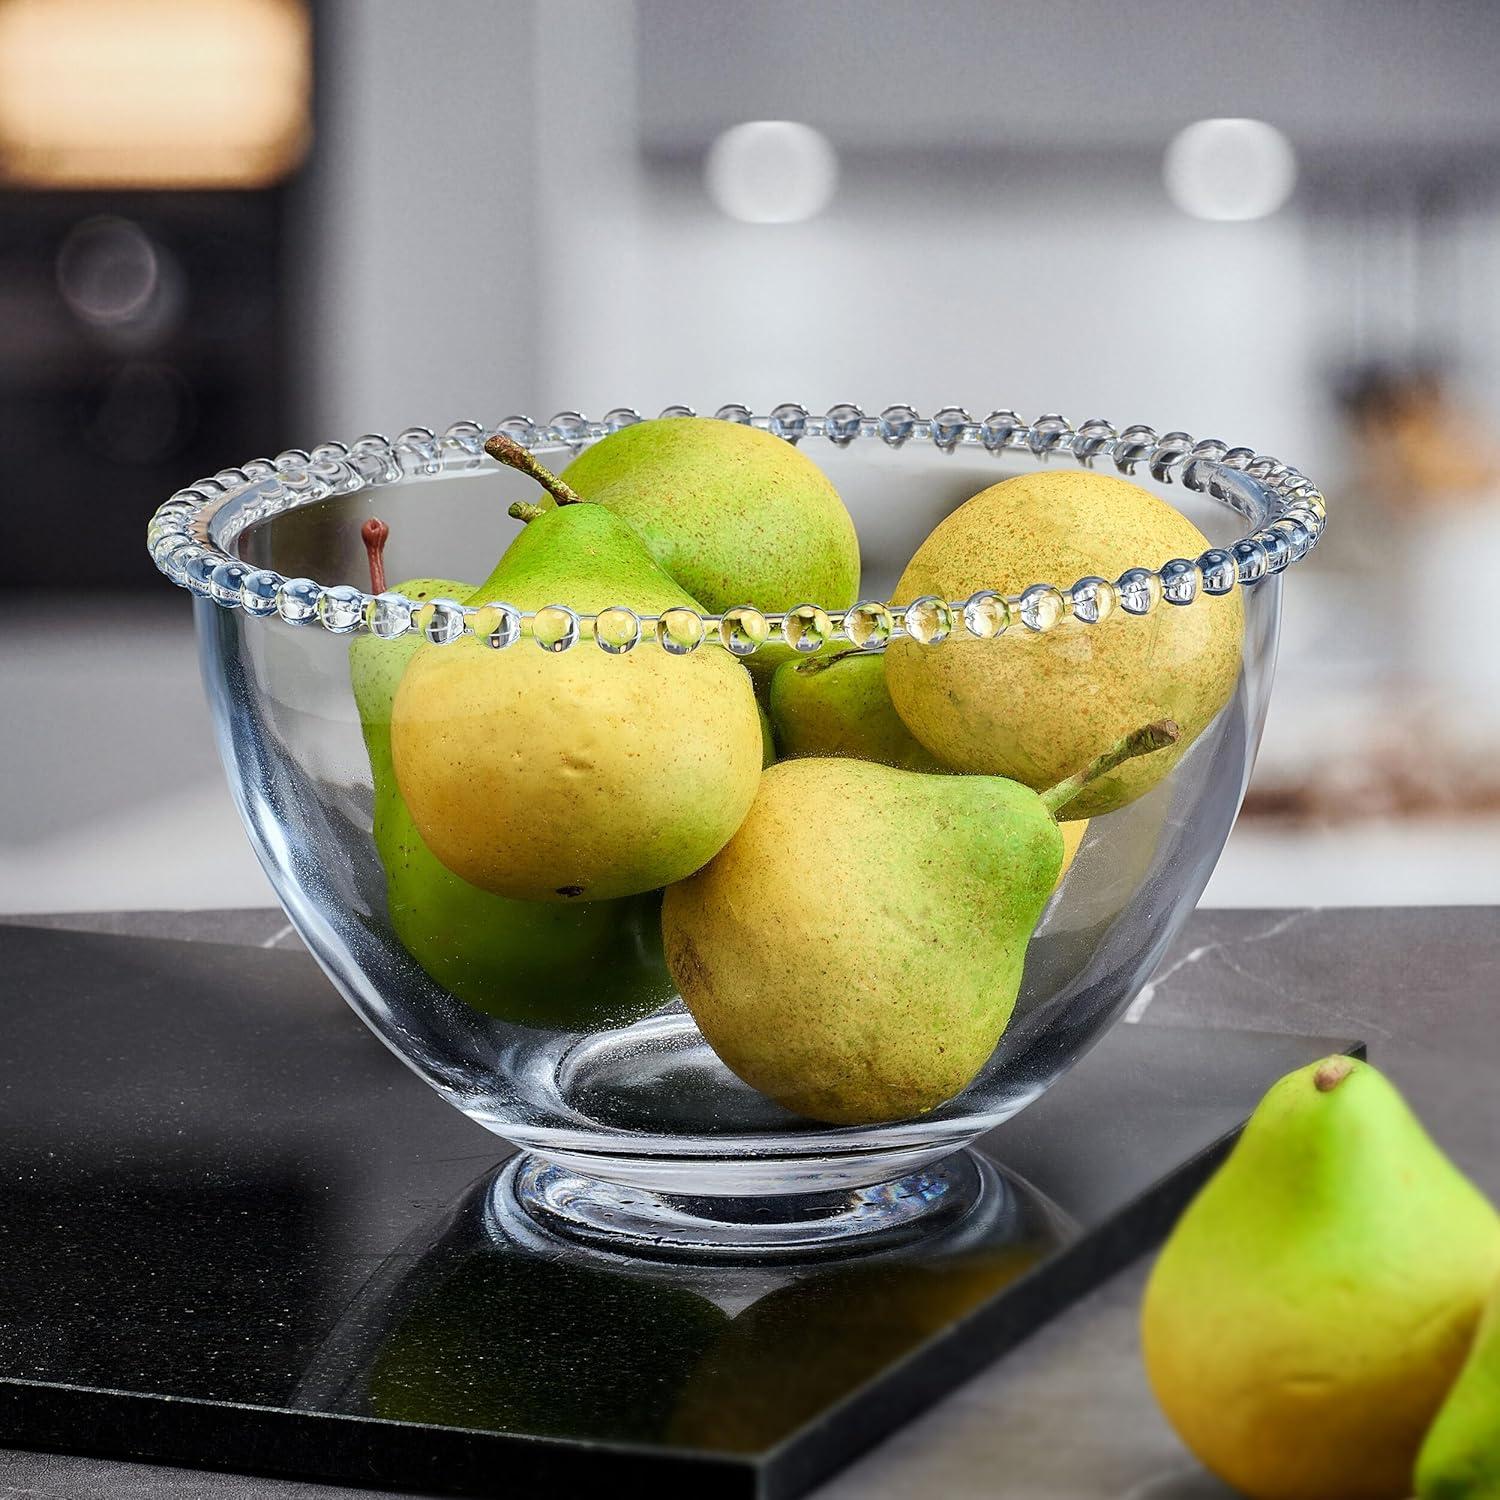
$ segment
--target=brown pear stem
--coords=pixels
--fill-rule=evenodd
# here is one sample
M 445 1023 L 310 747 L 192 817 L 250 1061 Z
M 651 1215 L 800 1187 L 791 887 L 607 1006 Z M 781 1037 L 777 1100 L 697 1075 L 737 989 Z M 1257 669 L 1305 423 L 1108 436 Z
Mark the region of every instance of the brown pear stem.
M 1180 737 L 1180 727 L 1172 720 L 1161 720 L 1143 727 L 1124 737 L 1079 772 L 1040 794 L 1042 801 L 1054 817 L 1089 784 L 1126 760 L 1149 754 L 1175 743 Z
M 380 519 L 372 517 L 363 524 L 360 532 L 367 554 L 372 593 L 377 595 L 386 592 L 387 586 L 383 555 L 390 532 L 389 526 Z
M 498 434 L 485 441 L 484 448 L 491 457 L 533 479 L 552 495 L 558 505 L 580 503 L 583 498 L 563 481 L 542 465 L 530 452 L 508 437 Z
M 1354 1071 L 1354 1061 L 1345 1055 L 1326 1059 L 1317 1069 L 1314 1075 L 1315 1088 L 1322 1093 L 1330 1093 Z
M 529 523 L 541 517 L 547 513 L 539 506 L 528 502 L 516 501 L 508 509 L 508 515 L 524 523 Z
M 808 675 L 825 670 L 840 661 L 855 656 L 878 654 L 856 646 L 852 646 L 832 652 L 821 650 L 797 665 L 796 670 L 799 675 Z

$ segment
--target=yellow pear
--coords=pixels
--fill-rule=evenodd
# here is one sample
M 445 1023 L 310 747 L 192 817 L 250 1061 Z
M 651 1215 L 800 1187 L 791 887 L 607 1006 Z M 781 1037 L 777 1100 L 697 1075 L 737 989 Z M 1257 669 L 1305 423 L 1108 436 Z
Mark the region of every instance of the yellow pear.
M 1418 1500 L 1496 1500 L 1500 1495 L 1500 1285 L 1496 1285 L 1467 1360 L 1424 1441 L 1415 1470 L 1415 1489 Z
M 563 471 L 562 479 L 587 498 L 613 511 L 631 526 L 666 572 L 707 608 L 718 613 L 743 604 L 774 613 L 809 603 L 836 610 L 855 602 L 861 562 L 854 523 L 835 488 L 805 450 L 755 427 L 713 418 L 675 417 L 638 422 L 616 431 L 585 450 Z M 771 644 L 744 659 L 753 673 L 763 678 L 796 653 L 787 645 Z
M 1094 762 L 1041 795 L 1004 778 L 928 774 L 842 757 L 806 757 L 779 762 L 764 772 L 752 808 L 732 840 L 702 871 L 666 890 L 661 914 L 669 970 L 704 1037 L 725 1065 L 751 1086 L 799 1115 L 843 1125 L 909 1118 L 930 1111 L 965 1089 L 993 1053 L 1014 1009 L 1029 940 L 1063 869 L 1064 839 L 1055 818 L 1094 779 L 1128 757 L 1160 753 L 1175 740 L 1175 726 L 1164 722 L 1137 729 Z
M 1063 842 L 1063 858 L 1057 881 L 1059 886 L 1075 861 L 1089 826 L 1088 819 L 1058 822 Z
M 479 889 L 518 899 L 590 902 L 650 891 L 685 877 L 705 864 L 736 831 L 755 794 L 764 755 L 762 726 L 750 678 L 735 658 L 709 645 L 683 656 L 645 640 L 625 654 L 611 654 L 587 637 L 557 654 L 525 640 L 494 651 L 485 640 L 468 635 L 451 645 L 422 645 L 403 674 L 390 715 L 391 748 L 398 787 L 421 837 L 445 867 Z M 562 604 L 583 615 L 622 605 L 649 616 L 699 607 L 658 565 L 624 520 L 559 486 L 565 503 L 546 511 L 523 505 L 512 508 L 527 523 L 473 599 L 535 611 Z M 496 457 L 545 476 L 529 455 L 514 455 L 496 438 L 489 446 Z
M 960 630 L 939 646 L 893 641 L 886 656 L 886 683 L 897 711 L 919 743 L 954 770 L 1005 776 L 1037 789 L 1048 787 L 1141 723 L 1169 717 L 1183 733 L 1171 752 L 1123 764 L 1084 792 L 1069 813 L 1089 818 L 1124 804 L 1156 785 L 1229 699 L 1238 680 L 1244 617 L 1236 591 L 1178 607 L 1163 601 L 1145 618 L 1118 611 L 1093 626 L 1069 620 L 1038 634 L 1017 624 L 997 639 L 979 640 Z M 1080 470 L 1025 474 L 986 489 L 951 514 L 923 542 L 899 581 L 896 597 L 903 604 L 928 595 L 958 602 L 985 588 L 1012 595 L 1039 581 L 1066 587 L 1084 577 L 1114 580 L 1129 568 L 1198 557 L 1211 544 L 1189 520 L 1145 489 L 1117 478 Z
M 1367 1064 L 1336 1056 L 1294 1072 L 1275 1084 L 1257 1108 L 1229 1159 L 1189 1207 L 1161 1253 L 1147 1288 L 1142 1315 L 1143 1353 L 1152 1388 L 1176 1431 L 1204 1464 L 1251 1500 L 1403 1500 L 1412 1493 L 1412 1471 L 1420 1443 L 1465 1359 L 1488 1294 L 1500 1273 L 1500 1216 L 1434 1144 L 1391 1084 Z

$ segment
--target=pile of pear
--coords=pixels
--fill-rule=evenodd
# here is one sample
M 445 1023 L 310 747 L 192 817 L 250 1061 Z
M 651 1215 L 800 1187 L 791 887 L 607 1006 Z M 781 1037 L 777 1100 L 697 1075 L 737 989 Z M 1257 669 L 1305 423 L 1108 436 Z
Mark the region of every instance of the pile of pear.
M 701 614 L 848 608 L 859 593 L 859 539 L 840 494 L 807 454 L 767 432 L 717 419 L 673 418 L 630 425 L 582 452 L 559 477 L 501 436 L 486 451 L 540 483 L 539 501 L 510 507 L 523 525 L 481 584 L 416 577 L 394 587 L 419 605 L 416 630 L 396 640 L 356 639 L 350 664 L 375 790 L 374 843 L 386 874 L 391 927 L 412 962 L 465 1005 L 511 1024 L 582 1031 L 626 1024 L 680 994 L 709 1045 L 737 1077 L 795 1115 L 844 1126 L 912 1118 L 944 1105 L 971 1084 L 999 1043 L 1014 1011 L 1029 939 L 1091 824 L 1155 787 L 1229 699 L 1237 679 L 1243 623 L 1236 594 L 1083 627 L 863 650 L 846 641 L 767 642 L 743 658 L 701 637 Z M 912 557 L 894 602 L 1016 592 L 1036 578 L 1113 577 L 1147 557 L 1196 556 L 1208 543 L 1186 519 L 1140 486 L 1082 471 L 1021 476 L 985 489 L 942 522 Z M 490 611 L 496 631 L 438 645 L 424 640 L 422 608 L 435 597 Z M 371 522 L 372 587 L 383 592 L 383 526 Z M 530 640 L 511 644 L 501 606 L 527 614 Z
M 1141 1314 L 1146 1372 L 1163 1410 L 1189 1448 L 1236 1491 L 1257 1500 L 1496 1500 L 1500 1495 L 1500 1215 L 1432 1140 L 1392 1084 L 1368 1064 L 1338 1055 L 1294 1072 L 1273 1086 L 1256 1110 L 1229 1158 L 1185 1212 L 1152 1270 Z

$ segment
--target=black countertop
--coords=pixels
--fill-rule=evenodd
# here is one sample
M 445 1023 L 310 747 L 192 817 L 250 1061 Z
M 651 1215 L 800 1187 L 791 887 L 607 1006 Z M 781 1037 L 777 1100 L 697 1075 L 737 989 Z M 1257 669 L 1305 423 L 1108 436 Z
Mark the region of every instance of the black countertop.
M 1443 1147 L 1493 1196 L 1500 1199 L 1500 1026 L 1500 911 L 1478 908 L 1198 912 L 1133 1012 L 1135 1024 L 1219 1026 L 1366 1038 L 1372 1059 L 1397 1081 Z M 1035 1500 L 1207 1500 L 1229 1494 L 1195 1468 L 1156 1412 L 1140 1370 L 1134 1330 L 1144 1264 L 1133 1267 L 819 1491 L 820 1500 L 896 1500 L 939 1493 L 954 1500 L 1002 1495 Z M 351 1500 L 367 1491 L 46 1454 L 0 1451 L 0 1497 L 231 1500 Z M 279 911 L 79 914 L 0 920 L 200 941 L 298 946 Z

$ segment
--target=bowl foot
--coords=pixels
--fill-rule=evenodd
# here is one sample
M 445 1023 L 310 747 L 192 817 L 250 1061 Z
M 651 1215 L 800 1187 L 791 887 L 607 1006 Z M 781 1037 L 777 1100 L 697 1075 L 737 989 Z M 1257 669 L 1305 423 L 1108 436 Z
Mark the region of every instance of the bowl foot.
M 623 1253 L 684 1260 L 803 1259 L 889 1248 L 916 1236 L 952 1226 L 1003 1189 L 991 1164 L 966 1149 L 905 1176 L 875 1185 L 773 1196 L 709 1197 L 673 1194 L 591 1177 L 526 1151 L 504 1167 L 493 1187 L 491 1209 L 501 1220 L 518 1213 L 562 1237 Z

